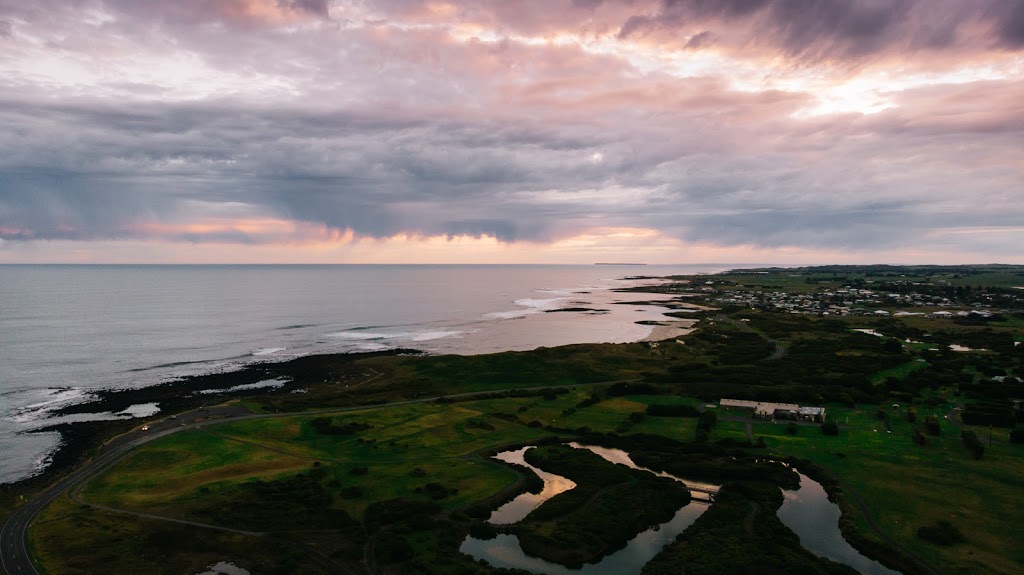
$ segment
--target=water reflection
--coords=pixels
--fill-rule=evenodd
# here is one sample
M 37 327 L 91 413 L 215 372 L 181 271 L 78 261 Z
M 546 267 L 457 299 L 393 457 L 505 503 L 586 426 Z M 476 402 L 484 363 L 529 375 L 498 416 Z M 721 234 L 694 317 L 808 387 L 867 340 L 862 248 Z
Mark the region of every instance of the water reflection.
M 575 483 L 567 478 L 546 472 L 527 463 L 524 458 L 525 452 L 535 446 L 528 446 L 517 450 L 501 452 L 494 458 L 504 462 L 525 467 L 537 474 L 544 482 L 543 490 L 539 494 L 529 493 L 523 493 L 494 511 L 488 520 L 489 523 L 502 525 L 516 523 L 524 518 L 542 503 L 552 497 L 575 487 Z
M 843 538 L 839 526 L 840 510 L 837 505 L 829 501 L 827 493 L 820 484 L 800 473 L 800 488 L 795 491 L 783 491 L 785 501 L 778 511 L 778 516 L 783 523 L 798 535 L 802 546 L 816 555 L 841 563 L 846 564 L 864 575 L 901 575 L 900 572 L 890 569 L 875 561 L 862 555 Z
M 522 550 L 517 535 L 501 534 L 489 541 L 468 537 L 460 547 L 460 551 L 496 567 L 521 569 L 542 575 L 595 575 L 606 574 L 639 575 L 643 567 L 667 545 L 697 520 L 708 508 L 705 501 L 695 500 L 678 510 L 671 520 L 640 533 L 626 544 L 624 548 L 602 558 L 599 562 L 585 565 L 580 569 L 573 569 L 538 558 L 529 556 Z M 545 486 L 541 494 L 523 494 L 492 513 L 489 522 L 497 524 L 511 524 L 521 520 L 547 499 L 576 486 L 567 478 L 548 473 L 526 463 L 524 459 L 525 452 L 534 446 L 529 446 L 517 450 L 498 453 L 496 459 L 530 468 L 545 480 Z M 637 466 L 625 451 L 575 443 L 571 447 L 590 450 L 608 461 L 673 479 L 686 484 L 691 483 L 676 477 Z M 717 491 L 718 485 L 700 484 Z

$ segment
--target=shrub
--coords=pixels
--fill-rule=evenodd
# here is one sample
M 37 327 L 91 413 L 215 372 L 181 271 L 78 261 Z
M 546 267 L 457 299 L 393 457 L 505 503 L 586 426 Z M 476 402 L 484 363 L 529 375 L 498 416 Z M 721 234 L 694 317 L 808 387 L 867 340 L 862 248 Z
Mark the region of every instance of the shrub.
M 839 433 L 838 425 L 833 422 L 826 422 L 821 425 L 821 430 L 824 435 L 837 436 Z
M 708 431 L 716 425 L 717 421 L 717 413 L 713 411 L 704 411 L 700 416 L 698 420 L 697 427 L 700 429 L 704 429 Z
M 1010 431 L 1009 439 L 1011 443 L 1019 444 L 1024 443 L 1024 428 L 1019 428 L 1019 427 Z
M 355 499 L 363 496 L 364 492 L 362 488 L 357 486 L 350 486 L 342 489 L 340 492 L 341 497 L 345 499 Z
M 964 542 L 965 538 L 958 528 L 944 520 L 940 520 L 934 525 L 920 527 L 917 531 L 918 537 L 935 544 L 944 546 L 948 546 Z
M 786 433 L 789 435 L 796 435 L 799 431 L 799 427 L 793 422 L 789 422 L 786 427 Z
M 399 563 L 407 560 L 413 557 L 415 551 L 405 538 L 395 534 L 385 533 L 377 541 L 375 547 L 376 557 L 383 563 Z
M 961 432 L 961 436 L 963 443 L 974 459 L 980 460 L 983 456 L 985 449 L 977 435 L 973 430 L 963 429 Z
M 368 424 L 356 422 L 350 422 L 343 425 L 336 425 L 331 417 L 318 417 L 311 420 L 310 424 L 318 433 L 326 435 L 350 435 L 373 428 L 373 426 Z
M 939 436 L 941 431 L 940 426 L 938 422 L 937 417 L 933 415 L 928 415 L 925 420 L 925 428 L 928 434 L 934 436 Z
M 927 442 L 926 436 L 922 428 L 915 428 L 913 435 L 913 440 L 917 445 L 921 446 L 925 446 Z
M 469 535 L 477 539 L 488 540 L 495 538 L 498 533 L 496 528 L 492 524 L 481 521 L 474 521 L 470 526 L 469 531 Z

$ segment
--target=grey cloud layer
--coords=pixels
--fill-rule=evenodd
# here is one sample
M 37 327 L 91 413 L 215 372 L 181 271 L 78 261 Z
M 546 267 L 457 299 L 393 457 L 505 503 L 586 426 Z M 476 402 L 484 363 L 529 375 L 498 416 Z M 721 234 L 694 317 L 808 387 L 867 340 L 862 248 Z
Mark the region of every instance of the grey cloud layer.
M 244 243 L 278 242 L 281 237 L 239 228 L 210 229 L 188 225 L 218 217 L 286 219 L 379 237 L 400 233 L 495 236 L 503 240 L 550 240 L 596 227 L 653 227 L 684 239 L 735 245 L 873 248 L 924 244 L 933 230 L 1021 225 L 1024 175 L 1024 81 L 913 89 L 894 96 L 898 106 L 881 114 L 792 118 L 811 98 L 798 92 L 739 93 L 717 78 L 677 78 L 652 72 L 641 74 L 613 55 L 591 55 L 576 47 L 452 41 L 444 29 L 338 25 L 339 6 L 300 0 L 275 2 L 291 29 L 258 20 L 239 0 L 156 3 L 82 1 L 21 7 L 0 2 L 0 43 L 14 56 L 30 38 L 54 41 L 54 54 L 104 63 L 90 45 L 113 53 L 187 49 L 215 72 L 280 80 L 287 96 L 241 87 L 200 98 L 161 98 L 163 88 L 126 82 L 103 84 L 91 93 L 71 88 L 47 98 L 51 88 L 27 75 L 0 81 L 0 240 L 141 238 Z M 555 16 L 594 14 L 588 25 L 630 38 L 669 34 L 681 25 L 709 31 L 703 43 L 725 42 L 718 23 L 759 23 L 779 49 L 808 58 L 885 52 L 922 15 L 921 2 L 669 2 L 652 6 L 578 1 L 551 8 Z M 992 25 L 991 43 L 1003 51 L 1015 42 L 1023 3 L 991 2 L 969 9 L 969 18 Z M 963 8 L 949 7 L 903 41 L 951 49 L 959 40 Z M 555 24 L 540 8 L 507 15 L 507 3 L 481 4 L 475 15 L 523 32 Z M 412 2 L 379 5 L 384 15 L 419 18 Z M 98 26 L 80 24 L 79 14 L 107 10 L 114 20 Z

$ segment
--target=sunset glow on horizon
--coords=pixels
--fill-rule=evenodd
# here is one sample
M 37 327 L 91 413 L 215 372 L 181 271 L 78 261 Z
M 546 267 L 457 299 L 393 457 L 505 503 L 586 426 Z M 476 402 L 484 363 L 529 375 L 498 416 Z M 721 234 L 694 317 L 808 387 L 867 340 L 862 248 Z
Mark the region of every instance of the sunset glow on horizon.
M 286 0 L 190 0 L 166 4 L 123 0 L 44 1 L 0 7 L 0 263 L 587 263 L 624 260 L 651 263 L 1024 263 L 1024 2 L 770 0 L 449 2 Z

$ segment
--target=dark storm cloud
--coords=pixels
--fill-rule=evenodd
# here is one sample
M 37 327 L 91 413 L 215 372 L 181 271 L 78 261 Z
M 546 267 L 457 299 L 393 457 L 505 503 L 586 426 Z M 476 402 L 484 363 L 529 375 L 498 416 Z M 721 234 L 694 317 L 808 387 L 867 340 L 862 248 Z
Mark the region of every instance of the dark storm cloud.
M 763 1 L 466 3 L 442 21 L 421 2 L 347 3 L 289 0 L 187 0 L 169 3 L 42 0 L 25 4 L 1 4 L 0 23 L 0 131 L 0 238 L 14 244 L 33 239 L 91 240 L 128 238 L 252 244 L 302 241 L 302 234 L 352 229 L 358 236 L 431 235 L 546 241 L 601 227 L 653 228 L 687 240 L 733 245 L 871 249 L 922 243 L 933 229 L 1020 225 L 1024 129 L 1024 82 L 1005 78 L 983 81 L 969 77 L 885 94 L 893 108 L 877 114 L 801 115 L 818 102 L 818 93 L 779 89 L 737 90 L 725 69 L 692 77 L 634 67 L 628 59 L 555 42 L 454 38 L 459 22 L 510 34 L 582 32 L 584 38 L 602 37 L 660 55 L 665 48 L 788 56 L 809 66 L 820 60 L 837 65 L 873 56 L 908 56 L 897 75 L 914 73 L 913 55 L 929 50 L 956 64 L 960 48 L 1005 50 L 1020 45 L 1022 2 Z M 296 238 L 253 223 L 297 222 Z
M 687 47 L 693 49 L 713 45 L 718 49 L 747 54 L 780 54 L 799 62 L 814 62 L 839 59 L 838 64 L 854 65 L 864 58 L 920 56 L 957 50 L 966 55 L 984 51 L 994 46 L 1018 50 L 1024 43 L 1024 3 L 1013 0 L 831 0 L 666 0 L 653 9 L 640 9 L 626 18 L 619 27 L 619 38 L 649 39 L 664 44 L 685 46 L 697 35 L 710 33 L 716 41 L 710 45 L 705 37 Z
M 999 31 L 1001 40 L 1008 46 L 1012 48 L 1019 48 L 1024 47 L 1024 2 L 1012 0 L 1005 0 L 999 4 L 994 12 L 1000 22 Z

